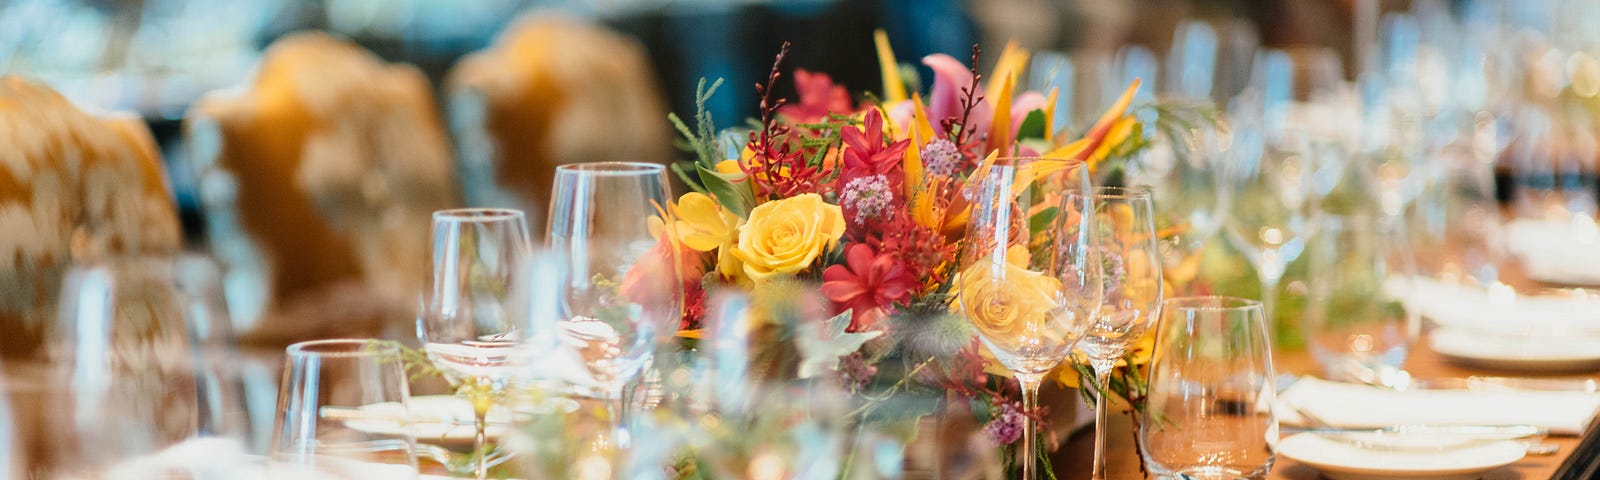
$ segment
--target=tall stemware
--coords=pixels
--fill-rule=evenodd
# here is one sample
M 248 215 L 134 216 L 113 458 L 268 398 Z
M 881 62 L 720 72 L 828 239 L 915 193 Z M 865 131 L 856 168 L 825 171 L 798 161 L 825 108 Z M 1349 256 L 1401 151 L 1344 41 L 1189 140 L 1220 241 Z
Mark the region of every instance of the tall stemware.
M 1023 411 L 1032 412 L 1037 406 L 1038 389 L 1043 376 L 1062 361 L 1094 322 L 1102 293 L 1099 264 L 1092 247 L 1090 216 L 1069 213 L 1089 211 L 1088 197 L 1078 196 L 1079 204 L 1069 208 L 1058 184 L 1075 184 L 1087 191 L 1088 179 L 1080 163 L 1052 159 L 1003 158 L 986 171 L 976 172 L 967 187 L 971 208 L 956 287 L 962 312 L 975 327 L 980 340 L 1017 379 L 1023 393 Z M 1022 452 L 1023 479 L 1035 479 L 1038 453 L 1033 422 L 1024 420 Z
M 528 265 L 532 247 L 522 211 L 502 209 L 455 209 L 434 212 L 430 265 L 430 283 L 423 295 L 418 324 L 418 335 L 429 358 L 445 375 L 458 394 L 471 402 L 475 415 L 475 477 L 486 479 L 487 415 L 489 408 L 502 397 L 536 353 L 521 341 L 526 312 L 518 312 L 527 304 L 515 298 L 528 290 L 518 283 L 529 278 L 522 270 Z
M 678 269 L 678 249 L 664 227 L 673 223 L 668 209 L 670 194 L 663 166 L 649 163 L 605 162 L 558 166 L 549 214 L 548 246 L 564 265 L 560 270 L 558 312 L 563 336 L 577 346 L 584 363 L 607 401 L 617 448 L 629 446 L 626 412 L 630 398 L 628 386 L 654 363 L 656 346 L 670 339 L 681 317 L 683 288 Z
M 1095 254 L 1099 256 L 1104 292 L 1097 318 L 1076 347 L 1088 358 L 1096 376 L 1096 385 L 1104 390 L 1112 369 L 1120 358 L 1142 337 L 1158 309 L 1163 293 L 1160 250 L 1154 224 L 1154 210 L 1150 190 L 1141 188 L 1099 187 L 1088 191 L 1068 190 L 1064 204 L 1069 217 L 1080 215 L 1087 217 Z M 1107 400 L 1102 393 L 1096 396 L 1096 423 L 1095 456 L 1091 478 L 1105 478 L 1105 431 L 1107 419 Z M 1092 209 L 1086 212 L 1073 209 L 1087 204 Z
M 1225 195 L 1231 196 L 1223 234 L 1234 246 L 1248 253 L 1257 270 L 1263 306 L 1268 319 L 1278 319 L 1275 309 L 1279 285 L 1290 262 L 1302 254 L 1320 210 L 1318 203 L 1343 175 L 1340 151 L 1348 135 L 1339 119 L 1352 113 L 1336 101 L 1344 85 L 1335 56 L 1326 50 L 1268 51 L 1258 55 L 1252 87 L 1229 105 L 1233 136 L 1229 160 L 1224 167 Z

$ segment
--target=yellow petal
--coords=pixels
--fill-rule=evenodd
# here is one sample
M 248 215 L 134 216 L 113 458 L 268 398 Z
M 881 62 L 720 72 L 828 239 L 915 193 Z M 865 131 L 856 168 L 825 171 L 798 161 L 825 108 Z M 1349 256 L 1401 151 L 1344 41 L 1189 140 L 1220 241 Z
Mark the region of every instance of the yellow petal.
M 1028 60 L 1030 54 L 1026 49 L 1022 49 L 1015 40 L 1011 40 L 1005 46 L 991 73 L 987 78 L 991 82 L 988 86 L 985 93 L 987 98 L 999 98 L 1002 85 L 1007 82 L 1015 83 L 1022 72 Z M 1009 110 L 1011 105 L 1009 101 L 993 104 L 997 110 L 1002 109 Z
M 907 97 L 906 90 L 900 75 L 899 66 L 890 46 L 885 30 L 879 29 L 874 31 L 874 40 L 884 87 L 885 103 L 894 103 L 902 101 Z
M 1054 134 L 1054 124 L 1053 119 L 1060 91 L 1059 88 L 1052 88 L 1047 97 L 1044 113 L 1045 119 L 1045 128 L 1044 130 L 1046 143 L 1052 141 Z
M 1015 82 L 1011 77 L 1005 77 L 999 82 L 1002 86 L 996 98 L 999 100 L 995 103 L 994 114 L 990 133 L 988 137 L 988 148 L 993 151 L 1000 151 L 1009 157 L 1012 143 L 1012 133 L 1010 129 L 1011 121 L 1011 111 L 1012 95 Z

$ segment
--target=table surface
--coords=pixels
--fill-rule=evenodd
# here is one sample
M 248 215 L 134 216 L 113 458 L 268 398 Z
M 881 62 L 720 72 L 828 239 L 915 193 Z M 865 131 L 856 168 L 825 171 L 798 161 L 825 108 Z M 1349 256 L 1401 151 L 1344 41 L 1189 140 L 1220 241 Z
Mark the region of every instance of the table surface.
M 1128 416 L 1114 413 L 1111 417 L 1107 439 L 1108 479 L 1142 479 L 1135 447 L 1132 426 Z M 1559 445 L 1560 449 L 1555 455 L 1538 456 L 1530 455 L 1515 463 L 1490 472 L 1481 478 L 1485 480 L 1549 479 L 1579 443 L 1580 438 L 1575 436 L 1551 436 L 1546 441 Z M 1084 429 L 1070 437 L 1055 456 L 1055 474 L 1062 479 L 1089 479 L 1093 454 L 1093 429 Z M 1484 375 L 1488 372 L 1460 367 L 1449 363 L 1425 347 L 1426 342 L 1419 342 L 1404 367 L 1418 379 L 1463 378 L 1473 375 Z M 1319 478 L 1318 472 L 1310 467 L 1290 459 L 1279 456 L 1268 478 L 1288 480 L 1311 480 Z M 1279 352 L 1274 360 L 1280 372 L 1308 375 L 1316 373 L 1317 367 L 1307 352 Z M 1588 374 L 1589 378 L 1600 378 L 1598 374 Z M 1576 375 L 1557 375 L 1571 378 Z

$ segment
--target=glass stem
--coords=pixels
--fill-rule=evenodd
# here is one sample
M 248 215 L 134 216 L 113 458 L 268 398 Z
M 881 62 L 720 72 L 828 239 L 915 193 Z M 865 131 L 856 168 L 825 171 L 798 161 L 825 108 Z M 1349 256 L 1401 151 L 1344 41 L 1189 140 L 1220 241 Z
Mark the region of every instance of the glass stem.
M 1038 393 L 1042 379 L 1042 375 L 1019 375 L 1017 377 L 1023 393 L 1023 409 L 1024 417 L 1023 422 L 1021 460 L 1023 480 L 1037 480 L 1036 436 L 1035 427 L 1031 414 L 1037 409 L 1038 399 Z
M 1285 262 L 1278 248 L 1271 248 L 1263 251 L 1258 270 L 1260 285 L 1261 304 L 1270 342 L 1276 343 L 1280 334 L 1275 315 L 1275 307 L 1279 284 L 1286 268 Z
M 477 480 L 487 480 L 487 466 L 486 457 L 488 447 L 486 431 L 487 425 L 487 413 L 495 401 L 496 392 L 492 380 L 488 378 L 472 378 L 462 387 L 474 409 L 474 454 L 475 460 L 474 475 Z
M 483 480 L 487 479 L 487 447 L 486 426 L 487 408 L 475 408 L 475 425 L 474 450 L 475 462 L 474 475 L 477 480 Z
M 1106 363 L 1095 359 L 1092 365 L 1096 375 L 1095 391 L 1095 431 L 1094 454 L 1091 473 L 1091 479 L 1097 480 L 1106 478 L 1106 441 L 1108 402 L 1105 393 L 1108 389 L 1107 385 L 1115 360 Z

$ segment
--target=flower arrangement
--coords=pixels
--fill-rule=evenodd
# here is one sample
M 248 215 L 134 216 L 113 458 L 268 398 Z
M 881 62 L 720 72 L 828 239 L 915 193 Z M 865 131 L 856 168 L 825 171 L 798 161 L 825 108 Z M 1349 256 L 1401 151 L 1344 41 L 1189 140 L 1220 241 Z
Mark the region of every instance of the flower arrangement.
M 1014 44 L 1006 46 L 988 77 L 977 73 L 979 50 L 975 45 L 970 65 L 942 53 L 923 58 L 935 75 L 929 96 L 909 92 L 885 36 L 879 31 L 876 45 L 884 79 L 883 91 L 854 98 L 825 74 L 794 69 L 797 103 L 773 96 L 789 46 L 784 43 L 765 82 L 756 85 L 761 114 L 746 131 L 719 132 L 704 105 L 722 82 L 701 82 L 695 95 L 700 108 L 692 123 L 671 117 L 691 157 L 670 167 L 691 190 L 670 206 L 672 223 L 661 225 L 664 248 L 678 248 L 685 299 L 678 336 L 692 342 L 703 337 L 709 299 L 731 290 L 753 298 L 750 317 L 792 330 L 814 328 L 773 319 L 797 317 L 767 311 L 812 284 L 830 318 L 821 330 L 826 348 L 796 348 L 797 378 L 835 371 L 852 396 L 851 421 L 859 424 L 904 422 L 930 412 L 930 406 L 886 408 L 894 395 L 919 391 L 944 399 L 945 405 L 968 409 L 997 444 L 1013 449 L 1025 417 L 1047 421 L 1047 411 L 1023 411 L 1019 391 L 975 337 L 971 325 L 950 305 L 969 208 L 963 185 L 1003 156 L 1058 158 L 1062 168 L 1082 162 L 1093 172 L 1147 148 L 1142 123 L 1128 109 L 1140 82 L 1135 80 L 1098 121 L 1077 136 L 1053 130 L 1057 92 L 1018 91 L 1017 83 L 1030 54 Z M 1120 395 L 1137 409 L 1143 394 L 1141 366 L 1149 348 L 1134 349 L 1108 385 L 1082 392 Z M 1079 377 L 1093 379 L 1081 362 L 1065 362 L 1055 377 L 1064 384 L 1077 386 Z M 1035 455 L 1048 459 L 1044 446 Z

